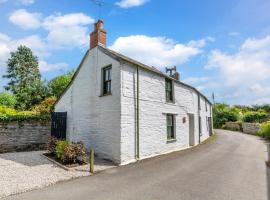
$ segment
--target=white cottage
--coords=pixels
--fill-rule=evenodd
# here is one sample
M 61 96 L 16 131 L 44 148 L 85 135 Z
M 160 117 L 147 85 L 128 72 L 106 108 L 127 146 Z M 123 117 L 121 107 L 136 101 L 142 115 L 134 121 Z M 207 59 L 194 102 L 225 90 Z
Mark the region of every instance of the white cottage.
M 124 164 L 136 161 L 136 160 L 183 149 L 196 145 L 208 138 L 212 133 L 212 106 L 210 101 L 206 97 L 193 87 L 182 82 L 171 76 L 165 74 L 155 68 L 146 65 L 106 48 L 106 32 L 103 28 L 103 21 L 99 20 L 95 25 L 90 38 L 90 48 L 86 53 L 79 66 L 71 82 L 61 97 L 55 105 L 55 112 L 67 112 L 67 139 L 71 141 L 83 141 L 87 148 L 93 148 L 98 156 L 104 158 L 109 159 L 119 164 Z

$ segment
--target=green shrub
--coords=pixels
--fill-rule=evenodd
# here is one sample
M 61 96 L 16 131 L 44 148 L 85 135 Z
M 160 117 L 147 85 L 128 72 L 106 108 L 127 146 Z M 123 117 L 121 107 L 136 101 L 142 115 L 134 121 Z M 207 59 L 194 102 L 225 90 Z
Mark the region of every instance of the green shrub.
M 237 111 L 231 108 L 224 104 L 216 104 L 213 110 L 213 120 L 214 124 L 213 124 L 215 128 L 222 128 L 223 125 L 225 125 L 225 123 L 230 121 L 233 122 L 237 121 L 239 119 L 239 115 Z
M 266 121 L 268 122 L 265 122 L 261 124 L 261 128 L 259 132 L 258 131 L 258 135 L 267 139 L 270 140 L 270 121 Z
M 265 121 L 267 119 L 268 115 L 265 111 L 261 110 L 253 112 L 248 112 L 244 114 L 243 119 L 244 122 L 255 123 L 255 122 L 259 123 Z
M 0 93 L 0 106 L 5 106 L 10 108 L 14 108 L 16 104 L 17 100 L 16 102 L 16 97 L 13 95 L 9 93 Z
M 52 96 L 50 97 L 48 97 L 39 104 L 34 106 L 32 109 L 33 112 L 37 114 L 50 114 L 53 110 L 53 106 L 57 99 L 56 97 Z
M 56 142 L 55 151 L 56 155 L 62 162 L 66 164 L 70 164 L 84 162 L 86 161 L 86 151 L 84 146 L 82 142 L 74 143 L 70 143 L 67 141 L 58 141 Z M 53 148 L 53 145 L 50 146 Z
M 12 121 L 19 121 L 17 122 L 24 121 L 46 121 L 50 120 L 50 115 L 44 115 L 46 114 L 41 115 L 32 111 L 18 111 L 12 108 L 9 108 L 5 106 L 0 106 L 0 121 L 7 121 L 5 122 Z
M 70 145 L 68 141 L 61 141 L 61 140 L 56 143 L 55 151 L 57 158 L 62 160 L 63 162 L 64 160 L 64 154 L 65 148 L 69 145 Z

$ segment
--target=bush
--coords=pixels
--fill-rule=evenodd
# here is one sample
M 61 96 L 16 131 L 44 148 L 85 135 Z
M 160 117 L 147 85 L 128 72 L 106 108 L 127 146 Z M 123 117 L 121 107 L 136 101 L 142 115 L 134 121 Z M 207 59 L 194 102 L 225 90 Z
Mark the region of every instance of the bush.
M 224 104 L 218 104 L 214 107 L 213 112 L 213 118 L 214 124 L 213 124 L 215 128 L 221 128 L 225 123 L 230 121 L 233 122 L 237 121 L 239 118 L 239 114 L 237 112 L 226 105 Z
M 255 123 L 255 122 L 260 123 L 266 120 L 268 116 L 266 112 L 262 110 L 258 110 L 260 111 L 252 112 L 248 112 L 244 114 L 243 119 L 244 122 Z
M 58 142 L 57 138 L 56 138 L 52 136 L 48 139 L 47 145 L 46 143 L 46 148 L 48 152 L 49 150 L 49 153 L 55 154 L 56 146 L 57 142 Z
M 0 121 L 7 121 L 5 122 L 14 121 L 19 121 L 17 122 L 24 121 L 46 121 L 50 120 L 50 115 L 41 115 L 36 113 L 32 111 L 18 111 L 14 109 L 6 107 L 7 106 L 0 106 Z
M 59 140 L 61 141 L 57 141 L 55 151 L 57 158 L 63 161 L 64 161 L 64 156 L 65 148 L 69 145 L 68 141 L 63 141 Z
M 0 93 L 0 106 L 5 106 L 10 108 L 14 108 L 16 104 L 17 103 L 16 98 L 15 96 L 9 93 Z
M 53 106 L 57 99 L 56 97 L 52 96 L 53 97 L 49 97 L 44 100 L 39 104 L 33 107 L 32 110 L 34 113 L 42 115 L 43 114 L 50 114 L 53 110 Z
M 261 129 L 258 133 L 258 135 L 267 139 L 270 140 L 270 121 L 268 121 L 261 124 Z
M 83 162 L 83 163 L 86 162 L 86 151 L 84 146 L 82 142 L 74 143 L 70 143 L 67 141 L 58 141 L 56 144 L 55 151 L 57 158 L 59 158 L 63 163 L 68 164 L 78 163 Z

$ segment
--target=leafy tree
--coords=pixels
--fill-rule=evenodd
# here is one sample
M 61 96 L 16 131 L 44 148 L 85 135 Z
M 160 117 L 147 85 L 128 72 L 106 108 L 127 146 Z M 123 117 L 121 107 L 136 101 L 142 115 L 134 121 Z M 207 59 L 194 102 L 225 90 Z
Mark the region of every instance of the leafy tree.
M 229 107 L 228 105 L 224 104 L 215 104 L 215 106 L 213 110 L 213 117 L 214 127 L 217 128 L 221 128 L 226 122 L 231 121 L 233 122 L 238 120 L 239 118 L 239 114 L 236 110 Z
M 38 59 L 33 53 L 29 47 L 23 46 L 19 46 L 15 52 L 11 52 L 11 55 L 7 62 L 7 74 L 2 77 L 9 79 L 8 83 L 5 87 L 5 89 L 12 92 L 16 96 L 17 102 L 15 107 L 19 109 L 29 109 L 33 105 L 37 104 L 45 98 L 46 94 L 46 89 L 41 79 L 41 75 L 38 66 Z
M 0 94 L 0 106 L 5 106 L 10 108 L 14 108 L 16 104 L 17 103 L 16 98 L 13 94 L 7 93 L 3 93 L 5 92 L 1 93 Z
M 72 71 L 68 73 L 57 77 L 51 80 L 48 84 L 48 89 L 51 96 L 56 96 L 58 98 L 60 97 L 70 82 L 74 73 L 74 71 Z

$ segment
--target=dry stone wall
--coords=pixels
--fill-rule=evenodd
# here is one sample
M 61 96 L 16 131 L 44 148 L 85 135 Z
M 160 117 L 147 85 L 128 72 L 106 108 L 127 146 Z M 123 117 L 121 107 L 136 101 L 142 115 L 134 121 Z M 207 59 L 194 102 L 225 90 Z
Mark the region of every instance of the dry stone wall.
M 246 123 L 246 122 L 242 124 L 243 132 L 249 134 L 256 135 L 257 133 L 260 129 L 260 124 L 256 123 Z
M 0 153 L 19 151 L 34 150 L 44 149 L 46 143 L 50 134 L 50 122 L 10 122 L 6 123 L 0 122 Z

